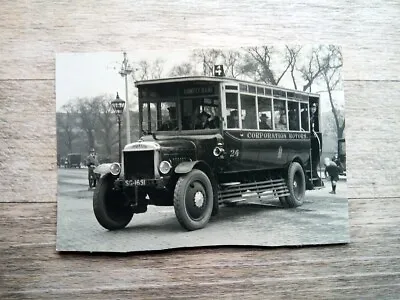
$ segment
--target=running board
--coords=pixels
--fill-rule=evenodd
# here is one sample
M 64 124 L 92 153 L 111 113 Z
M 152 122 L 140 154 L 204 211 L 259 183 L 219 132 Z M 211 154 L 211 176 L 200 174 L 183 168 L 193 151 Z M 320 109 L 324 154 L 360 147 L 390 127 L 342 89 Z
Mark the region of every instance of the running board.
M 232 184 L 226 183 L 220 184 L 220 189 L 218 195 L 219 203 L 234 203 L 252 200 L 256 197 L 260 201 L 270 200 L 290 195 L 284 179 L 276 179 L 274 180 L 270 180 L 258 182 L 246 183 L 238 183 Z

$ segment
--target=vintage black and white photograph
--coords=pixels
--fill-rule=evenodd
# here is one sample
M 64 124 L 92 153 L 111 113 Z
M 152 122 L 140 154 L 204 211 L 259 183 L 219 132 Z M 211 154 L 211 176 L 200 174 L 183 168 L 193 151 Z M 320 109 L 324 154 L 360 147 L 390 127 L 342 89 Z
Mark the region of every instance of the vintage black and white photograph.
M 345 132 L 345 98 L 342 79 L 343 59 L 340 45 L 259 45 L 236 48 L 196 48 L 184 50 L 132 50 L 84 53 L 57 53 L 56 58 L 56 106 L 58 185 L 57 202 L 57 251 L 118 252 L 148 251 L 209 246 L 300 246 L 349 243 Z

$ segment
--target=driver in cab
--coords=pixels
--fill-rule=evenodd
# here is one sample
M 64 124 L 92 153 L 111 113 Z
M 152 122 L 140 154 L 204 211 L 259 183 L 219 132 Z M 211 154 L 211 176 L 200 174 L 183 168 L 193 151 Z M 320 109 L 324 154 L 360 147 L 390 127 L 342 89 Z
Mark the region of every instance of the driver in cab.
M 177 130 L 178 127 L 176 115 L 176 107 L 171 107 L 168 107 L 169 116 L 169 120 L 165 121 L 161 126 L 159 129 L 161 131 L 166 131 Z
M 199 119 L 196 125 L 195 124 L 195 129 L 210 129 L 213 127 L 210 121 L 209 120 L 211 116 L 210 114 L 205 111 L 202 111 L 199 115 Z

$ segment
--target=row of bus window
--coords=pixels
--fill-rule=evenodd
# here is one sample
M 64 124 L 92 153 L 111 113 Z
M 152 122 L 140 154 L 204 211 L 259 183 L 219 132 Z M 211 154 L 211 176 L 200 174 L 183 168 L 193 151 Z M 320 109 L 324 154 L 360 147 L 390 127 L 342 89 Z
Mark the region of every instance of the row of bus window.
M 272 130 L 309 131 L 309 125 L 308 104 L 288 100 L 274 99 L 266 97 L 240 94 L 240 99 L 238 93 L 226 93 L 226 110 L 228 114 L 227 119 L 227 128 L 232 128 Z M 239 114 L 239 99 L 241 109 Z
M 240 89 L 240 92 L 251 93 L 255 94 L 262 95 L 277 97 L 283 98 L 296 99 L 306 101 L 308 101 L 308 96 L 300 93 L 298 93 L 276 89 L 273 90 L 268 88 L 258 87 L 250 85 L 245 84 L 241 84 L 239 85 Z M 233 90 L 237 90 L 237 87 L 233 86 L 226 86 L 227 89 Z

